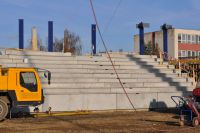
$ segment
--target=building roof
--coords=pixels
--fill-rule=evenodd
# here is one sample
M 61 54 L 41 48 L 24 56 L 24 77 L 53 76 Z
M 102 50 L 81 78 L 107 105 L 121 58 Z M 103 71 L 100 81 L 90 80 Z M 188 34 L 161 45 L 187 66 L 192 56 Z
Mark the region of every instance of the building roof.
M 196 31 L 200 31 L 200 28 L 199 30 L 197 29 L 193 29 L 179 28 L 172 28 L 172 30 L 183 30 Z M 163 30 L 159 29 L 161 30 L 158 30 L 150 32 L 146 32 L 143 34 L 149 34 L 155 32 L 161 32 Z M 138 36 L 140 34 L 136 34 L 133 36 Z

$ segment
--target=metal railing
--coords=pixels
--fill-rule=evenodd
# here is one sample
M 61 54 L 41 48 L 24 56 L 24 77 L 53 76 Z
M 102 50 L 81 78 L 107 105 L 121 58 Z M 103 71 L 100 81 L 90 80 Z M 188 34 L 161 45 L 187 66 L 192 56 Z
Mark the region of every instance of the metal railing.
M 185 72 L 187 75 L 187 77 L 189 77 L 193 78 L 193 84 L 196 85 L 196 83 L 198 80 L 198 79 L 200 72 L 200 57 L 196 57 L 182 58 L 177 59 L 169 56 L 167 53 L 160 51 L 160 64 L 163 64 L 164 61 L 168 61 L 169 66 L 170 65 L 174 65 L 176 69 L 179 69 L 180 71 L 180 75 L 182 76 Z

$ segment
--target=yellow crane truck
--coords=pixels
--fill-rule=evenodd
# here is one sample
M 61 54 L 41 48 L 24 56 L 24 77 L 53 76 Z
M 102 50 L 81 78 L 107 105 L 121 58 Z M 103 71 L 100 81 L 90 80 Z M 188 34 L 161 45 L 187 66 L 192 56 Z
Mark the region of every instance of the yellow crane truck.
M 12 107 L 27 106 L 36 106 L 42 104 L 44 101 L 43 91 L 41 85 L 40 79 L 38 73 L 39 69 L 37 68 L 4 68 L 0 67 L 0 120 L 3 120 L 7 116 L 9 112 Z M 47 69 L 48 75 L 48 84 L 50 84 L 51 74 Z M 46 71 L 44 75 L 47 79 Z

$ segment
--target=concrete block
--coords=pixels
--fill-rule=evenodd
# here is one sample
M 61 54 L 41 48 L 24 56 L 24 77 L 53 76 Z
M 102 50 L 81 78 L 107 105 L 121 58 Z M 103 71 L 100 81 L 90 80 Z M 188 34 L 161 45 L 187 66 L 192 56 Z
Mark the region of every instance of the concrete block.
M 153 108 L 157 105 L 154 102 L 154 100 L 157 100 L 157 93 L 132 93 L 130 94 L 129 92 L 128 96 L 129 96 L 131 101 L 136 109 L 144 109 Z M 117 109 L 133 109 L 125 94 L 117 94 Z
M 87 94 L 86 97 L 87 101 L 86 99 L 87 102 L 86 107 L 87 110 L 103 110 L 112 109 L 116 109 L 116 94 Z
M 115 109 L 116 107 L 116 95 L 114 94 L 78 94 L 76 95 L 48 95 L 46 96 L 46 100 L 43 106 L 43 111 L 44 111 L 48 110 L 48 106 L 52 108 L 52 111 L 67 111 L 86 110 L 98 110 Z
M 81 94 L 77 94 L 73 95 L 46 95 L 45 97 L 45 101 L 43 105 L 43 111 L 49 110 L 48 109 L 50 106 L 52 109 L 52 111 L 72 111 L 83 110 L 84 108 L 84 103 L 85 105 L 84 99 L 85 101 L 85 96 Z

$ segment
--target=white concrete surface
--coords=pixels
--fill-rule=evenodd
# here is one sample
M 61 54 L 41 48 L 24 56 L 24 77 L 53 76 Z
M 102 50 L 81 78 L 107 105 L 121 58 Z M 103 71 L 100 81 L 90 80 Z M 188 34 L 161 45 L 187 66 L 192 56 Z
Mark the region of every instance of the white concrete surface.
M 43 73 L 39 73 L 42 83 L 42 87 L 44 88 L 45 98 L 45 103 L 39 108 L 43 111 L 49 110 L 47 109 L 51 106 L 53 111 L 65 111 L 88 110 L 126 109 L 132 109 L 117 78 L 106 54 L 102 54 L 102 56 L 70 56 L 69 54 L 57 53 L 34 52 L 28 51 L 4 50 L 0 56 L 0 64 L 4 67 L 37 67 L 50 70 L 52 73 L 52 85 L 47 85 L 47 79 L 43 78 Z M 170 97 L 173 95 L 184 95 L 190 93 L 193 88 L 191 79 L 187 80 L 182 77 L 178 77 L 179 71 L 174 71 L 174 66 L 170 66 L 166 63 L 163 65 L 159 65 L 156 56 L 149 56 L 147 55 L 143 56 L 132 53 L 111 53 L 112 60 L 114 61 L 115 67 L 125 88 L 127 91 L 135 107 L 139 109 L 170 107 L 176 106 L 172 102 Z M 25 59 L 29 61 L 24 62 Z

